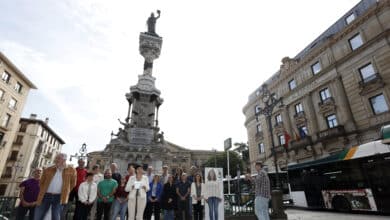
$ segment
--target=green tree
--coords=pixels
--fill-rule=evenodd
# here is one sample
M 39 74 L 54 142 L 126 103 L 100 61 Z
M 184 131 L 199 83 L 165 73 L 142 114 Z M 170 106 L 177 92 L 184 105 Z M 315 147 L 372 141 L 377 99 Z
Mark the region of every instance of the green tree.
M 227 152 L 222 152 L 224 153 L 216 153 L 216 155 L 211 155 L 204 165 L 204 167 L 214 167 L 215 162 L 216 160 L 216 167 L 220 168 L 221 166 L 223 169 L 224 174 L 224 178 L 226 177 L 227 173 Z M 229 151 L 230 169 L 230 174 L 233 178 L 238 175 L 237 174 L 237 169 L 239 166 L 242 175 L 243 171 L 243 162 L 238 153 L 237 153 L 233 151 Z

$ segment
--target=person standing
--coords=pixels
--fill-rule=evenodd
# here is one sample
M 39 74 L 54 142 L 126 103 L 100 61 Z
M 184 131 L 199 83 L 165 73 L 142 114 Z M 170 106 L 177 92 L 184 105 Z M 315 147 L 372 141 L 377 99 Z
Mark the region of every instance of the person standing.
M 209 219 L 212 220 L 218 220 L 218 210 L 219 204 L 222 199 L 223 190 L 221 187 L 219 182 L 217 182 L 216 174 L 213 168 L 208 173 L 207 180 L 208 180 L 205 184 L 205 189 L 204 196 L 208 204 L 209 210 Z
M 37 198 L 39 193 L 39 182 L 41 177 L 42 169 L 38 168 L 36 168 L 33 172 L 33 177 L 29 179 L 24 181 L 19 185 L 20 189 L 20 195 L 19 193 L 20 203 L 18 207 L 17 206 L 16 215 L 16 220 L 23 220 L 28 212 L 29 212 L 29 220 L 33 220 L 34 218 L 34 214 L 36 203 Z
M 126 177 L 124 177 L 123 179 L 122 177 L 121 183 L 118 187 L 114 195 L 115 197 L 114 201 L 113 202 L 113 208 L 112 215 L 111 219 L 114 220 L 117 218 L 118 214 L 120 215 L 120 220 L 125 220 L 126 218 L 126 214 L 128 206 L 128 198 L 127 198 L 129 193 L 125 191 L 126 183 Z
M 104 176 L 101 172 L 100 170 L 100 166 L 99 164 L 95 164 L 92 168 L 93 178 L 94 183 L 96 183 L 96 186 L 100 181 L 104 180 Z M 91 209 L 90 215 L 92 220 L 95 220 L 96 218 L 97 200 L 98 199 L 95 199 L 93 205 Z
M 204 188 L 204 184 L 202 180 L 202 176 L 198 173 L 199 174 L 195 174 L 195 178 L 193 183 L 191 185 L 191 192 L 192 202 L 194 213 L 194 220 L 202 220 L 203 218 L 204 197 L 203 192 Z
M 174 182 L 174 178 L 171 174 L 170 176 L 169 174 L 167 183 L 164 185 L 162 197 L 162 208 L 164 213 L 163 215 L 163 219 L 166 220 L 174 220 L 174 209 L 176 208 L 177 200 L 176 188 Z
M 181 181 L 177 184 L 176 188 L 176 192 L 178 196 L 178 217 L 179 219 L 183 219 L 190 220 L 191 218 L 191 214 L 189 211 L 189 199 L 191 191 L 191 184 L 187 181 L 187 177 L 186 173 L 183 173 L 181 176 Z M 184 211 L 184 215 L 183 217 L 183 213 Z
M 104 173 L 104 180 L 100 182 L 99 181 L 97 193 L 98 197 L 97 208 L 97 220 L 101 220 L 103 215 L 104 215 L 104 220 L 109 220 L 110 216 L 110 212 L 112 203 L 114 199 L 114 194 L 118 186 L 117 182 L 113 179 L 112 178 L 112 174 L 110 169 L 106 169 Z
M 152 166 L 148 166 L 147 170 L 147 174 L 146 175 L 148 179 L 148 180 L 150 184 L 153 180 L 154 175 L 153 172 L 153 167 Z
M 168 166 L 166 165 L 164 165 L 162 169 L 163 169 L 163 172 L 160 179 L 160 182 L 162 185 L 163 186 L 167 183 L 169 174 L 168 171 Z
M 129 194 L 128 199 L 129 197 L 128 206 L 128 211 L 129 219 L 142 220 L 147 198 L 147 193 L 149 190 L 149 182 L 147 177 L 143 175 L 143 170 L 141 166 L 139 165 L 135 165 L 136 175 L 130 177 L 125 189 Z
M 72 167 L 66 165 L 67 154 L 61 153 L 55 156 L 54 163 L 56 164 L 47 168 L 43 170 L 42 176 L 40 182 L 40 188 L 37 200 L 37 206 L 35 210 L 34 216 L 34 220 L 42 220 L 46 214 L 50 207 L 51 209 L 51 220 L 60 220 L 62 210 L 64 205 L 68 203 L 69 194 L 71 190 L 75 187 L 76 183 L 76 170 Z
M 111 171 L 112 175 L 112 179 L 116 180 L 118 185 L 120 185 L 121 181 L 122 178 L 120 173 L 118 171 L 118 167 L 116 163 L 112 163 L 110 166 Z
M 152 214 L 154 214 L 154 218 L 155 220 L 159 220 L 160 219 L 161 201 L 161 197 L 163 189 L 163 187 L 161 183 L 160 182 L 160 177 L 157 175 L 155 175 L 152 182 L 151 182 L 149 186 L 150 190 L 147 193 L 147 204 L 145 212 L 146 214 L 146 218 L 147 220 L 151 220 Z
M 254 180 L 255 196 L 255 213 L 258 218 L 263 220 L 269 220 L 269 208 L 268 206 L 271 195 L 270 181 L 268 175 L 262 168 L 263 166 L 261 162 L 256 162 L 255 166 L 257 173 L 257 175 Z
M 79 201 L 80 203 L 78 212 L 76 218 L 78 220 L 85 220 L 87 219 L 95 200 L 97 196 L 97 185 L 93 180 L 94 174 L 92 173 L 87 173 L 86 176 L 87 180 L 85 182 L 81 183 L 78 189 L 78 195 Z
M 78 162 L 78 167 L 76 167 L 77 176 L 76 185 L 72 190 L 69 195 L 69 202 L 70 202 L 64 209 L 63 213 L 64 217 L 66 216 L 70 205 L 71 205 L 71 202 L 75 201 L 75 209 L 73 219 L 76 220 L 80 209 L 81 204 L 78 197 L 78 189 L 81 183 L 85 181 L 86 179 L 87 170 L 85 167 L 85 162 L 83 159 L 79 159 Z M 62 218 L 65 219 L 67 218 Z
M 130 177 L 135 175 L 135 173 L 134 164 L 128 164 L 128 168 L 127 171 L 128 173 L 125 178 L 126 179 L 126 183 L 127 183 Z

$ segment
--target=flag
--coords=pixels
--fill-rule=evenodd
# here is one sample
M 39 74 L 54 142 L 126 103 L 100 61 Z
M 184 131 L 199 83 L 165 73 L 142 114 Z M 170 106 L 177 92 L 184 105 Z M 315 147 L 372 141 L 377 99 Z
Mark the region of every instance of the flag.
M 287 148 L 288 146 L 288 144 L 291 138 L 290 135 L 286 132 L 288 131 L 284 131 L 284 136 L 285 142 L 284 147 Z
M 304 131 L 302 127 L 300 127 L 299 129 L 298 127 L 300 138 L 305 138 L 307 136 L 305 131 Z

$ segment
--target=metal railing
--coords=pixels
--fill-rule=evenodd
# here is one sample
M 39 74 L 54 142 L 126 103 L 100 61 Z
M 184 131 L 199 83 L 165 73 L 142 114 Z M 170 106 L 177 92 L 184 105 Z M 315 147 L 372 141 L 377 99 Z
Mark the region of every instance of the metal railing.
M 15 214 L 16 206 L 15 208 L 16 200 L 19 198 L 17 197 L 6 197 L 0 196 L 0 220 L 6 219 L 10 219 Z
M 225 202 L 224 207 L 225 213 L 225 217 L 250 217 L 254 216 L 254 201 L 255 197 L 254 194 L 246 193 L 242 193 L 240 194 L 225 194 L 224 196 Z

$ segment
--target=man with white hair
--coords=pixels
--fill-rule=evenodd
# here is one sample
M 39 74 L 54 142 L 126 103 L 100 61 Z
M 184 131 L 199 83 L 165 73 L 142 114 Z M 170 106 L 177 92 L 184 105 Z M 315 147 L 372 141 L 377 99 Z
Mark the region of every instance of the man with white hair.
M 51 209 L 51 220 L 59 220 L 61 215 L 62 210 L 64 205 L 68 204 L 69 195 L 70 191 L 75 187 L 76 183 L 76 170 L 70 166 L 66 166 L 67 155 L 63 153 L 56 155 L 54 162 L 56 164 L 43 170 L 42 176 L 40 180 L 40 190 L 38 196 L 36 209 L 34 215 L 34 220 L 41 220 L 46 214 L 50 207 Z

